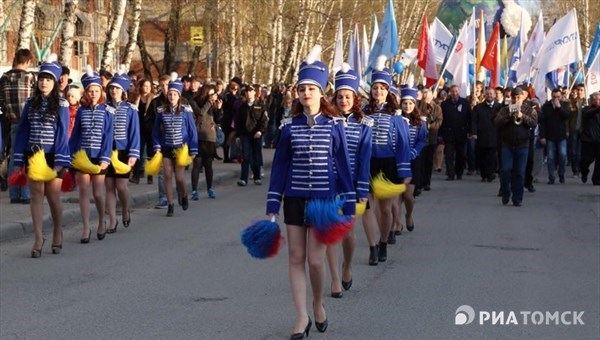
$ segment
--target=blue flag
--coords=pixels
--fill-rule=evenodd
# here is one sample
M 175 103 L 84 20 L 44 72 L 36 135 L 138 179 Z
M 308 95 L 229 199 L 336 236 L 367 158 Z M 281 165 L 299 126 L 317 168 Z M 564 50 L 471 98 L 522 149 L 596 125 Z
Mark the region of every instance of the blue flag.
M 510 62 L 509 70 L 508 75 L 509 84 L 516 85 L 518 81 L 517 72 L 517 68 L 520 61 L 522 55 L 521 46 L 521 36 L 520 31 L 515 38 L 514 47 L 514 52 Z
M 399 50 L 398 34 L 394 10 L 393 4 L 392 0 L 388 0 L 388 4 L 381 24 L 379 30 L 377 38 L 371 50 L 367 70 L 365 70 L 365 75 L 371 72 L 379 56 L 383 55 L 390 59 L 397 55 Z
M 594 60 L 594 57 L 598 54 L 598 50 L 600 47 L 600 22 L 597 27 L 595 35 L 589 50 L 589 53 L 585 64 L 588 69 L 590 68 Z

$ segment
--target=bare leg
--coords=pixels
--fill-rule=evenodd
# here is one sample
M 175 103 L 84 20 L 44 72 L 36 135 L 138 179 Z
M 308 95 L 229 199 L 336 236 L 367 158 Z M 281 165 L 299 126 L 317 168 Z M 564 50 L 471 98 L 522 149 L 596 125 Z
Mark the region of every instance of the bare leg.
M 292 333 L 298 333 L 303 332 L 308 322 L 308 316 L 306 300 L 306 277 L 305 268 L 306 256 L 307 234 L 307 228 L 295 225 L 286 225 L 288 239 L 289 269 L 289 277 L 292 296 L 296 312 L 296 322 Z
M 49 205 L 53 222 L 53 238 L 52 245 L 62 245 L 62 215 L 63 207 L 60 198 L 62 179 L 57 179 L 45 183 L 45 194 L 47 198 Z
M 108 226 L 111 233 L 115 228 L 117 223 L 116 216 L 116 178 L 107 177 L 105 178 L 106 196 L 106 210 L 109 216 L 109 221 Z
M 163 161 L 163 166 L 164 184 L 167 197 L 167 200 L 169 205 L 173 204 L 173 192 L 172 183 L 173 167 L 173 163 L 171 159 L 164 158 Z
M 332 280 L 331 285 L 331 293 L 338 293 L 342 291 L 341 283 L 339 275 L 338 266 L 339 243 L 337 243 L 332 245 L 328 245 L 326 252 L 328 265 Z
M 397 197 L 393 197 L 393 205 L 392 209 L 393 213 L 393 231 L 401 231 L 403 227 L 401 221 L 402 202 L 405 192 Z
M 184 167 L 176 166 L 175 164 L 174 168 L 176 183 L 176 184 L 179 194 L 183 197 L 187 195 L 186 191 L 184 173 L 185 169 Z
M 387 243 L 388 234 L 391 228 L 392 222 L 392 207 L 393 199 L 387 199 L 385 200 L 378 200 L 378 207 L 381 219 L 381 224 L 379 225 L 380 233 L 380 242 Z
M 342 265 L 342 280 L 346 282 L 350 281 L 352 278 L 352 264 L 353 254 L 355 249 L 356 243 L 356 238 L 354 228 L 351 231 L 342 242 L 342 246 L 344 261 Z
M 81 239 L 89 238 L 90 232 L 89 220 L 90 214 L 90 186 L 91 176 L 87 174 L 80 172 L 76 173 L 77 182 L 79 189 L 79 202 L 82 220 L 83 226 L 82 234 Z
M 443 144 L 439 144 L 436 148 L 434 158 L 434 166 L 435 170 L 443 168 L 442 167 L 444 156 L 444 150 L 445 146 Z
M 307 252 L 309 265 L 309 271 L 313 297 L 313 309 L 315 320 L 315 322 L 324 322 L 327 318 L 324 307 L 323 294 L 324 287 L 325 269 L 324 259 L 327 247 L 316 239 L 314 233 L 310 232 L 308 234 L 308 248 Z
M 375 211 L 376 211 L 377 203 L 371 194 L 369 194 L 369 202 L 370 208 L 366 210 L 362 218 L 363 227 L 369 246 L 375 246 L 377 243 L 377 221 Z
M 101 234 L 105 232 L 104 217 L 105 204 L 104 189 L 104 185 L 105 175 L 92 175 L 91 177 L 92 189 L 96 207 L 98 215 L 98 224 L 97 233 Z
M 120 204 L 121 204 L 122 216 L 122 221 L 127 221 L 129 218 L 129 203 L 128 201 L 129 197 L 128 184 L 127 186 L 128 180 L 125 178 L 116 178 L 116 188 Z
M 412 214 L 414 206 L 414 190 L 415 186 L 413 184 L 409 184 L 408 186 L 407 184 L 407 189 L 403 195 L 404 197 L 404 201 L 406 208 L 406 222 L 407 226 L 413 226 L 414 224 L 412 217 Z
M 32 248 L 37 250 L 42 247 L 43 239 L 42 225 L 43 221 L 43 212 L 44 186 L 44 182 L 34 181 L 29 180 L 28 183 L 30 190 L 31 199 L 30 204 L 30 208 L 34 230 L 34 243 Z

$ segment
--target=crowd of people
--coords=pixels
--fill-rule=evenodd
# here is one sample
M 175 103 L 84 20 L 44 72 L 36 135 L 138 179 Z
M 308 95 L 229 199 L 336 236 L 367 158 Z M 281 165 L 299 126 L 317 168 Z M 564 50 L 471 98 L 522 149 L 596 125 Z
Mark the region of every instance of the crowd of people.
M 346 64 L 333 75 L 334 87 L 328 91 L 329 69 L 316 55 L 309 56 L 300 66 L 296 85 L 274 84 L 271 88 L 258 84 L 246 84 L 236 76 L 226 84 L 222 80 L 204 81 L 196 76 L 162 75 L 155 89 L 153 81 L 122 70 L 113 74 L 88 70 L 82 77 L 80 87 L 69 79 L 69 70 L 51 59 L 40 64 L 38 72 L 29 72 L 33 59 L 30 50 L 18 50 L 11 70 L 0 78 L 0 108 L 2 112 L 2 157 L 11 161 L 7 173 L 26 172 L 27 162 L 37 150 L 44 150 L 47 165 L 59 176 L 46 182 L 31 180 L 25 186 L 9 186 L 11 204 L 30 204 L 34 228 L 33 258 L 40 258 L 45 240 L 42 231 L 43 199 L 46 195 L 53 219 L 52 253 L 59 254 L 62 248 L 61 207 L 60 194 L 64 176 L 73 172 L 80 199 L 82 226 L 81 243 L 89 243 L 92 233 L 89 219 L 91 194 L 99 217 L 95 235 L 99 241 L 118 230 L 117 204 L 121 204 L 121 224 L 126 228 L 133 222 L 128 205 L 128 185 L 138 185 L 143 177 L 149 185 L 154 183 L 153 176 L 144 176 L 144 161 L 162 154 L 162 170 L 157 177 L 158 207 L 167 209 L 167 216 L 174 216 L 176 198 L 183 211 L 189 208 L 189 200 L 199 200 L 198 184 L 200 173 L 206 174 L 206 196 L 214 200 L 217 195 L 212 182 L 214 160 L 240 164 L 241 173 L 237 186 L 263 185 L 263 148 L 275 148 L 265 210 L 275 220 L 283 204 L 283 221 L 286 226 L 289 257 L 289 276 L 296 317 L 291 339 L 307 337 L 314 321 L 308 315 L 305 266 L 308 261 L 315 327 L 324 333 L 329 325 L 323 301 L 326 262 L 331 274 L 331 297 L 340 298 L 352 285 L 352 264 L 357 240 L 353 227 L 339 243 L 326 244 L 316 237 L 309 207 L 323 201 L 337 201 L 343 215 L 354 216 L 358 204 L 367 204 L 361 221 L 368 244 L 368 264 L 374 266 L 387 261 L 388 248 L 405 229 L 411 233 L 416 225 L 414 213 L 415 197 L 432 189 L 432 174 L 445 168 L 447 181 L 461 180 L 464 174 L 481 176 L 481 182 L 493 182 L 499 174 L 501 203 L 522 206 L 524 189 L 533 192 L 533 148 L 543 148 L 548 170 L 548 184 L 564 183 L 568 164 L 584 184 L 590 176 L 590 165 L 595 162 L 590 182 L 600 186 L 600 93 L 593 93 L 586 99 L 584 85 L 576 85 L 573 91 L 554 89 L 551 99 L 541 104 L 532 87 L 525 84 L 508 88 L 489 88 L 479 81 L 468 99 L 460 96 L 460 86 L 453 85 L 438 92 L 409 83 L 396 87 L 392 71 L 383 64 L 374 67 L 366 97 L 361 96 L 361 76 Z M 381 175 L 392 185 L 405 185 L 406 190 L 391 197 L 376 196 L 370 180 Z M 175 159 L 184 145 L 191 158 L 191 194 L 188 198 L 185 174 L 187 167 Z M 91 173 L 76 167 L 71 162 L 81 150 L 99 170 Z M 122 174 L 114 163 L 118 160 L 132 169 Z M 339 273 L 340 243 L 344 257 Z

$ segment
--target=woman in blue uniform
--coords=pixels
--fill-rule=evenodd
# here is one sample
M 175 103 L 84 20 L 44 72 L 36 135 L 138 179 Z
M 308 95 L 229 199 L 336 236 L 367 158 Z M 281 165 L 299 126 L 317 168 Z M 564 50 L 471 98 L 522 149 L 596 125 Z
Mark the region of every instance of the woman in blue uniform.
M 174 173 L 178 192 L 183 210 L 187 210 L 189 205 L 186 189 L 184 174 L 185 167 L 177 165 L 174 150 L 181 147 L 185 144 L 188 144 L 189 154 L 194 158 L 198 153 L 198 137 L 196 128 L 194 122 L 192 108 L 187 104 L 182 104 L 181 95 L 183 88 L 183 84 L 176 74 L 172 74 L 172 78 L 168 85 L 167 100 L 167 104 L 160 106 L 157 110 L 157 115 L 153 131 L 153 142 L 155 151 L 161 151 L 163 155 L 163 160 L 164 182 L 167 196 L 168 206 L 167 216 L 173 216 L 174 212 L 173 193 L 171 182 Z
M 42 254 L 42 248 L 44 241 L 42 230 L 43 214 L 43 200 L 46 195 L 50 208 L 54 227 L 53 232 L 52 253 L 59 254 L 62 248 L 62 232 L 61 228 L 62 212 L 62 204 L 60 198 L 62 169 L 70 167 L 70 158 L 68 142 L 69 110 L 67 101 L 60 98 L 58 81 L 62 73 L 62 66 L 52 59 L 41 65 L 37 83 L 32 96 L 27 101 L 22 112 L 17 130 L 17 137 L 13 150 L 13 157 L 15 166 L 20 167 L 27 163 L 27 159 L 38 150 L 44 150 L 47 165 L 59 174 L 58 178 L 45 182 L 28 179 L 31 195 L 30 207 L 34 229 L 34 242 L 31 253 L 31 258 L 39 258 Z
M 85 244 L 90 242 L 91 231 L 89 223 L 90 209 L 90 183 L 98 216 L 97 238 L 102 241 L 106 234 L 106 228 L 104 220 L 105 207 L 104 186 L 105 175 L 110 162 L 113 140 L 113 121 L 114 109 L 105 104 L 105 96 L 102 90 L 102 81 L 98 73 L 93 71 L 88 66 L 88 71 L 80 78 L 85 90 L 85 104 L 78 109 L 69 145 L 72 155 L 83 149 L 92 163 L 100 166 L 101 171 L 97 174 L 90 174 L 79 171 L 75 172 L 79 191 L 79 201 L 83 226 L 80 242 Z
M 115 113 L 113 117 L 114 137 L 114 150 L 117 150 L 119 160 L 133 168 L 136 162 L 140 157 L 140 133 L 139 116 L 136 107 L 126 101 L 126 92 L 129 88 L 131 81 L 130 77 L 123 71 L 114 75 L 108 85 L 108 105 L 115 109 Z M 109 221 L 107 233 L 113 233 L 117 231 L 118 223 L 116 216 L 116 203 L 118 195 L 122 213 L 122 223 L 125 228 L 129 227 L 131 220 L 128 203 L 129 195 L 127 184 L 130 173 L 121 174 L 117 174 L 112 164 L 108 168 L 105 181 L 106 191 L 106 205 L 109 217 Z
M 381 172 L 390 181 L 396 184 L 409 183 L 411 179 L 409 135 L 407 122 L 400 116 L 396 115 L 398 104 L 395 97 L 390 91 L 392 80 L 391 70 L 383 67 L 385 60 L 378 57 L 378 64 L 372 73 L 372 82 L 369 101 L 368 105 L 364 108 L 365 113 L 374 120 L 372 131 L 372 151 L 370 165 L 370 173 L 373 178 Z M 393 199 L 376 199 L 371 195 L 368 200 L 372 209 L 367 209 L 362 219 L 370 249 L 369 265 L 376 265 L 387 260 L 387 248 L 388 234 L 392 226 L 392 209 Z M 377 231 L 377 225 L 379 225 L 379 243 L 376 243 Z
M 409 232 L 412 232 L 414 228 L 414 222 L 412 216 L 414 205 L 414 192 L 415 186 L 419 184 L 422 167 L 422 160 L 420 156 L 422 150 L 427 143 L 427 131 L 426 122 L 424 122 L 416 105 L 418 90 L 404 85 L 401 90 L 401 101 L 402 115 L 408 123 L 409 134 L 410 152 L 412 179 L 406 190 L 394 204 L 397 204 L 397 209 L 394 209 L 394 219 L 400 220 L 401 216 L 401 204 L 404 203 L 406 210 L 405 219 L 406 217 L 406 227 Z M 395 243 L 396 231 L 390 231 L 388 238 L 388 243 Z M 399 227 L 401 223 L 395 224 Z
M 290 118 L 285 119 L 282 123 L 280 138 L 274 156 L 267 200 L 267 214 L 271 217 L 277 215 L 282 201 L 284 206 L 284 221 L 286 225 L 289 254 L 289 274 L 291 290 L 296 312 L 296 319 L 291 339 L 299 339 L 307 335 L 313 322 L 308 315 L 306 299 L 306 286 L 305 263 L 308 258 L 311 287 L 313 294 L 312 304 L 316 328 L 323 333 L 328 325 L 326 312 L 323 303 L 323 290 L 325 273 L 324 262 L 326 246 L 318 241 L 314 232 L 309 232 L 306 221 L 305 207 L 310 199 L 331 199 L 339 196 L 343 197 L 344 203 L 342 209 L 345 216 L 354 214 L 356 201 L 347 149 L 343 120 L 333 118 L 337 115 L 335 108 L 325 100 L 324 91 L 327 85 L 328 69 L 319 59 L 320 47 L 316 47 L 300 66 L 298 81 L 299 102 L 294 106 Z
M 344 63 L 341 70 L 335 74 L 335 91 L 333 102 L 346 120 L 345 125 L 345 130 L 353 182 L 358 201 L 367 204 L 369 189 L 369 169 L 372 144 L 372 137 L 371 128 L 373 124 L 373 120 L 365 115 L 361 108 L 361 102 L 357 92 L 360 81 L 360 77 L 357 72 L 351 69 L 348 64 Z M 331 296 L 335 298 L 342 298 L 341 289 L 348 290 L 352 284 L 352 260 L 356 242 L 353 229 L 342 241 L 343 257 L 342 274 L 341 281 L 338 272 L 338 260 L 339 246 L 336 244 L 327 246 L 327 258 L 332 280 L 331 287 Z

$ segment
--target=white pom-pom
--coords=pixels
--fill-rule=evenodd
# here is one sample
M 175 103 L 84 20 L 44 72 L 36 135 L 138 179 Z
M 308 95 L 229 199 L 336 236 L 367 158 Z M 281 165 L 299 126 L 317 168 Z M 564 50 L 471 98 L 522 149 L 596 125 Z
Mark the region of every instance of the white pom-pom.
M 414 75 L 412 74 L 410 74 L 408 78 L 408 88 L 414 88 Z
M 523 20 L 524 35 L 530 30 L 532 24 L 531 17 L 527 11 L 522 7 L 516 4 L 514 0 L 503 0 L 504 8 L 502 12 L 500 20 L 503 28 L 509 36 L 513 37 L 517 35 L 520 28 L 521 20 Z
M 377 57 L 374 69 L 378 71 L 382 71 L 385 67 L 385 62 L 387 61 L 387 57 L 383 55 L 381 55 Z
M 50 63 L 58 61 L 58 57 L 56 53 L 52 53 L 47 56 L 45 61 L 46 63 Z
M 349 64 L 344 62 L 342 65 L 341 69 L 340 71 L 344 73 L 347 73 L 351 68 Z
M 127 70 L 125 64 L 120 64 L 117 74 L 123 75 L 126 74 Z
M 320 45 L 315 45 L 311 50 L 305 60 L 307 64 L 312 64 L 315 62 L 320 60 L 321 56 L 322 49 Z
M 91 77 L 95 74 L 94 73 L 92 66 L 88 64 L 86 67 L 86 72 L 87 76 Z
M 170 81 L 173 82 L 177 80 L 178 76 L 179 75 L 175 72 L 172 72 L 170 75 Z

